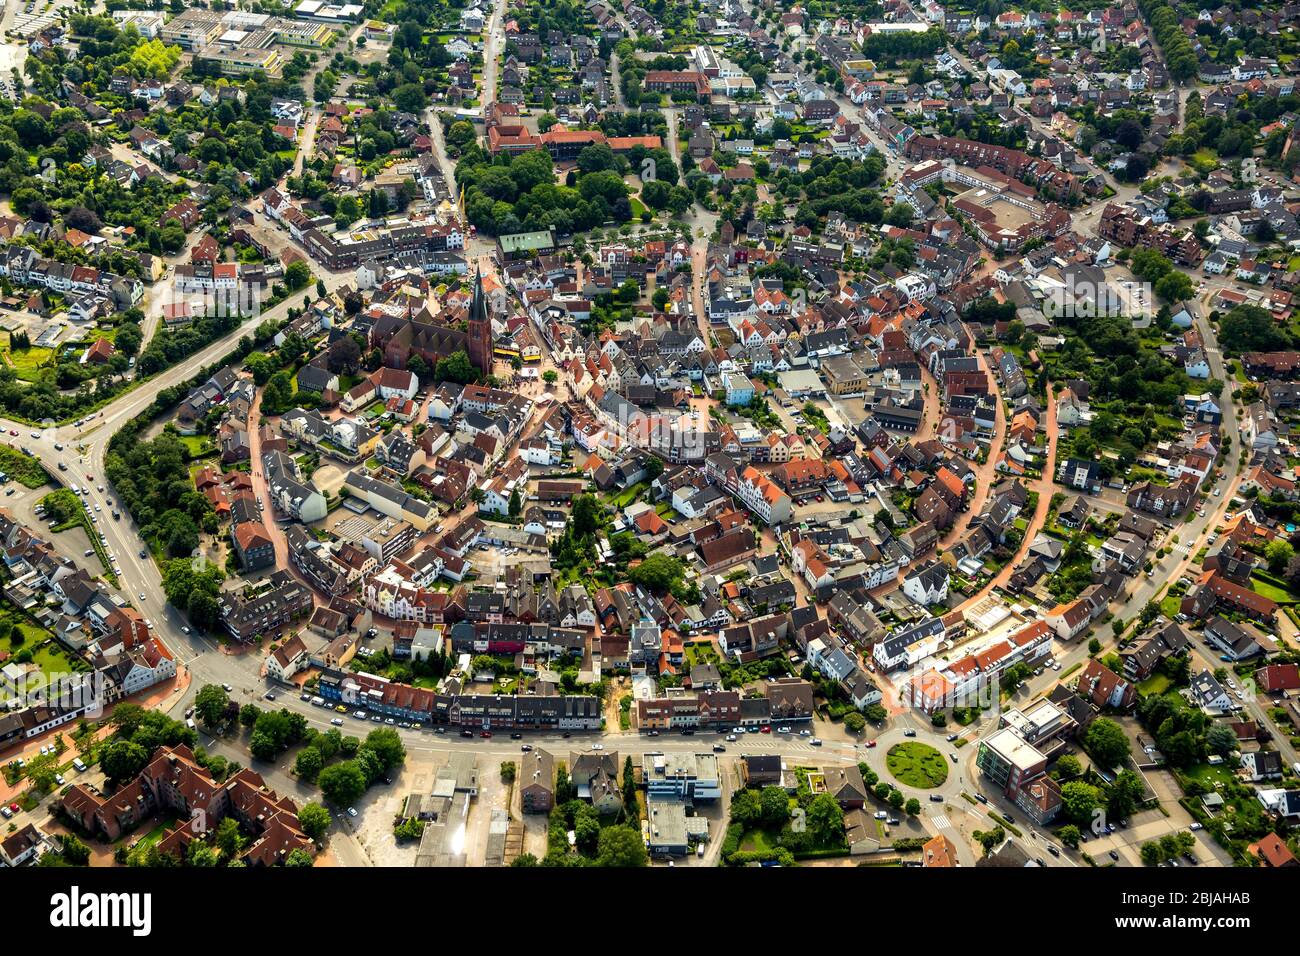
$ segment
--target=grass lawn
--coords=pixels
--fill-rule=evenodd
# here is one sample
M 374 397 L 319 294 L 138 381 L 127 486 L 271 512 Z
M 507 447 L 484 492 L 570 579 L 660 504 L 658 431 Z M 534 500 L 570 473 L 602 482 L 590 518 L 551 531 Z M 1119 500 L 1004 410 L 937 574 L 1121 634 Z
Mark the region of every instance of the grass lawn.
M 718 662 L 720 658 L 714 646 L 708 642 L 686 643 L 684 650 L 686 661 L 690 667 L 700 663 Z
M 897 744 L 888 751 L 886 759 L 887 766 L 892 775 L 903 784 L 921 789 L 927 789 L 939 786 L 945 781 L 948 774 L 948 767 L 946 759 L 935 747 L 915 741 Z
M 1254 592 L 1281 604 L 1289 604 L 1296 603 L 1297 597 L 1289 591 L 1262 578 L 1256 571 L 1251 578 L 1251 587 Z
M 0 621 L 19 630 L 24 640 L 15 643 L 9 635 L 0 640 L 0 652 L 4 652 L 15 658 L 27 652 L 31 653 L 31 661 L 47 676 L 54 674 L 69 673 L 74 670 L 72 659 L 54 640 L 50 632 L 34 624 L 7 607 L 0 615 Z
M 1144 695 L 1158 695 L 1162 694 L 1167 690 L 1171 683 L 1170 678 L 1163 674 L 1158 673 L 1154 673 L 1137 685 L 1139 692 Z
M 51 358 L 53 349 L 33 347 L 28 349 L 8 352 L 10 361 L 20 379 L 33 382 L 41 380 L 40 367 Z
M 1180 612 L 1181 601 L 1181 597 L 1177 595 L 1167 595 L 1160 601 L 1160 609 L 1161 613 L 1171 620 Z
M 755 851 L 768 852 L 778 849 L 778 845 L 776 841 L 779 834 L 774 834 L 761 829 L 747 831 L 741 842 L 740 848 L 742 852 L 751 852 Z
M 1211 765 L 1207 763 L 1202 763 L 1184 772 L 1186 776 L 1208 786 L 1219 788 L 1232 781 L 1233 777 L 1232 771 L 1227 764 Z
M 610 503 L 614 508 L 622 509 L 640 498 L 648 487 L 648 483 L 644 482 L 638 482 L 638 483 L 626 489 L 610 499 Z
M 180 435 L 180 439 L 189 452 L 191 458 L 198 458 L 216 452 L 216 447 L 209 436 L 191 435 Z
M 177 817 L 169 815 L 164 819 L 160 820 L 153 828 L 139 838 L 138 843 L 146 845 L 152 845 L 157 843 L 180 821 Z

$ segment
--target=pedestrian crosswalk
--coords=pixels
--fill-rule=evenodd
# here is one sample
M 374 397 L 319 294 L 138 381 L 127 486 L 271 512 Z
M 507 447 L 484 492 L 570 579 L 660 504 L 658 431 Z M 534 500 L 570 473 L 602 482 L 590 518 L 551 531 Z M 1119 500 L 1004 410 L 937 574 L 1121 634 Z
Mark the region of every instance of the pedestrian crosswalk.
M 951 824 L 946 814 L 942 814 L 938 815 L 932 816 L 932 821 L 937 828 L 942 829 L 950 828 Z

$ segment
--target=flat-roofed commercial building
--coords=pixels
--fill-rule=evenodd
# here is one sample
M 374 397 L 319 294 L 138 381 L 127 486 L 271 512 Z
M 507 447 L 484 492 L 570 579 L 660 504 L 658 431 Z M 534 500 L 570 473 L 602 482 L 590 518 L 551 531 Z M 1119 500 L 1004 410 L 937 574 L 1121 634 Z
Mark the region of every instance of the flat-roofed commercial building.
M 1047 758 L 1035 747 L 1023 738 L 1012 727 L 1005 727 L 980 743 L 976 763 L 984 775 L 1012 798 L 1024 783 L 1042 774 L 1046 768 Z

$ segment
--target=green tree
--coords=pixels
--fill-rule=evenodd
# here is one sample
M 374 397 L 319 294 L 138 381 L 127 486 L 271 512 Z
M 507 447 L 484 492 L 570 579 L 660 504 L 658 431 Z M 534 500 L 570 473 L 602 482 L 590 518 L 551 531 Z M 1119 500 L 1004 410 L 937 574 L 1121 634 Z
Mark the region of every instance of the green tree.
M 1118 774 L 1108 789 L 1106 796 L 1106 807 L 1108 815 L 1115 820 L 1127 819 L 1137 810 L 1145 794 L 1145 789 L 1139 776 L 1133 770 L 1124 770 Z
M 785 790 L 778 786 L 765 786 L 760 793 L 761 815 L 764 825 L 769 827 L 778 828 L 786 823 L 790 816 L 789 798 Z
M 355 761 L 350 760 L 335 764 L 323 769 L 318 778 L 318 783 L 324 796 L 336 805 L 345 806 L 352 804 L 365 792 L 367 785 L 365 776 Z
M 379 758 L 384 771 L 390 770 L 403 764 L 406 756 L 405 748 L 400 736 L 394 728 L 383 727 L 373 730 L 368 734 L 362 748 L 376 754 Z
M 303 260 L 296 260 L 285 268 L 284 277 L 285 284 L 290 291 L 297 291 L 307 286 L 311 280 L 311 269 Z
M 319 842 L 328 830 L 332 822 L 332 816 L 325 807 L 317 803 L 312 802 L 303 806 L 298 813 L 298 822 L 304 833 L 314 841 Z
M 596 861 L 598 866 L 623 868 L 642 867 L 648 865 L 648 854 L 639 830 L 629 826 L 617 825 L 601 829 L 599 836 Z
M 324 760 L 318 748 L 308 746 L 301 749 L 296 756 L 294 771 L 299 777 L 307 781 L 314 781 L 324 766 Z
M 125 781 L 136 776 L 148 762 L 151 753 L 142 746 L 131 740 L 117 739 L 110 742 L 100 749 L 99 760 L 101 768 L 109 779 L 117 781 Z
M 1281 574 L 1295 553 L 1291 544 L 1285 539 L 1279 538 L 1266 544 L 1264 553 L 1270 571 L 1275 574 Z
M 478 380 L 478 372 L 470 362 L 467 353 L 461 349 L 440 360 L 436 363 L 435 374 L 440 381 L 449 381 L 461 384 L 469 384 Z
M 808 829 L 818 846 L 836 846 L 844 841 L 844 818 L 843 811 L 834 797 L 828 793 L 822 793 L 814 797 L 806 810 L 806 820 Z
M 230 700 L 222 686 L 214 684 L 203 685 L 196 696 L 195 703 L 195 711 L 204 725 L 210 728 L 216 727 L 223 719 Z
M 1120 764 L 1129 754 L 1129 741 L 1121 727 L 1112 720 L 1101 716 L 1091 724 L 1085 736 L 1085 747 L 1092 758 L 1105 768 L 1112 768 Z
M 1099 793 L 1097 788 L 1081 781 L 1072 781 L 1061 785 L 1062 809 L 1066 819 L 1079 825 L 1086 825 L 1091 822 L 1094 811 L 1099 804 Z
M 1225 756 L 1237 748 L 1238 744 L 1236 733 L 1226 724 L 1216 723 L 1209 728 L 1206 737 L 1207 745 L 1210 751 L 1221 756 Z
M 224 818 L 218 826 L 215 833 L 214 842 L 227 860 L 237 859 L 246 845 L 246 841 L 236 820 L 229 816 Z
M 1082 766 L 1077 756 L 1067 753 L 1058 759 L 1055 769 L 1060 780 L 1065 781 L 1071 780 L 1079 777 L 1082 773 Z

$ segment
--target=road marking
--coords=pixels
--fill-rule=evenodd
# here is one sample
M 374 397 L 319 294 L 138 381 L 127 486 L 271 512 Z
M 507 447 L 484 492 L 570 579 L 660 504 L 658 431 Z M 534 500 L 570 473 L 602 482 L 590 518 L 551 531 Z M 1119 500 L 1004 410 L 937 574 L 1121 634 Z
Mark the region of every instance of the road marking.
M 940 814 L 931 818 L 936 827 L 941 829 L 950 828 L 951 824 L 946 814 Z

